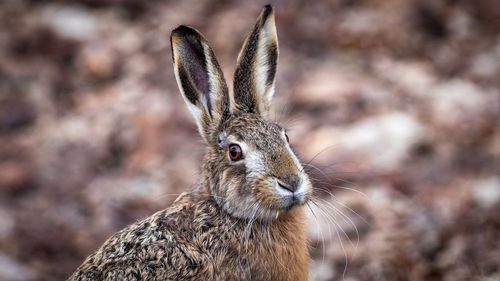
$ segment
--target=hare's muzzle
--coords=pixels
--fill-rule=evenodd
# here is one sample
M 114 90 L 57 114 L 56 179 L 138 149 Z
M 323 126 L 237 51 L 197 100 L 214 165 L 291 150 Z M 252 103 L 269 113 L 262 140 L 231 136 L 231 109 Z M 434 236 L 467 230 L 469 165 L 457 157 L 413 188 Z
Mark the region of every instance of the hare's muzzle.
M 275 186 L 281 199 L 284 204 L 285 209 L 289 209 L 296 205 L 301 205 L 305 203 L 307 199 L 307 185 L 302 178 L 298 175 L 292 175 L 294 176 L 289 176 L 283 179 L 276 179 L 276 184 Z

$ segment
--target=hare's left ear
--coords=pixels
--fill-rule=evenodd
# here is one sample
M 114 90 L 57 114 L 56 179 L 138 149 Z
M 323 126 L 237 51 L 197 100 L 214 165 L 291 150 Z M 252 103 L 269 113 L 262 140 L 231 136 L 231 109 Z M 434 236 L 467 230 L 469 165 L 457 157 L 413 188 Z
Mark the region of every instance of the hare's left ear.
M 174 66 L 174 71 L 179 88 L 186 103 L 196 120 L 200 133 L 207 143 L 216 143 L 216 128 L 229 114 L 229 95 L 225 80 L 221 69 L 212 50 L 209 46 L 205 38 L 196 30 L 187 26 L 180 26 L 172 31 L 171 38 L 172 54 Z
M 269 110 L 271 99 L 274 93 L 275 76 L 276 72 L 278 57 L 278 42 L 273 10 L 270 5 L 266 5 L 259 16 L 252 32 L 247 38 L 238 56 L 237 65 L 234 76 L 234 100 L 235 102 L 233 110 L 250 113 L 255 113 L 265 115 Z

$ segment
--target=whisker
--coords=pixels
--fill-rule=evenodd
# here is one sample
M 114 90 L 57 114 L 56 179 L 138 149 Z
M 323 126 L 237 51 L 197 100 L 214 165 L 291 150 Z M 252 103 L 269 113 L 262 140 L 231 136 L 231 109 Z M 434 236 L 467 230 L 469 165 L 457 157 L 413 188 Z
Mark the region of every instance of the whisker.
M 332 144 L 334 145 L 330 145 L 324 148 L 317 153 L 308 161 L 304 164 L 302 165 L 305 166 L 310 165 L 310 163 L 316 159 L 319 155 L 327 150 L 332 148 L 338 145 L 339 144 Z M 303 167 L 302 172 L 304 169 Z
M 330 217 L 328 214 L 317 205 L 318 206 L 318 210 L 324 214 L 327 219 L 335 224 L 338 228 L 335 228 L 334 229 L 336 233 L 341 247 L 344 254 L 345 260 L 345 266 L 343 272 L 343 280 L 345 280 L 345 275 L 347 271 L 348 263 L 348 257 L 347 252 L 342 241 L 342 237 L 338 229 L 339 228 L 341 229 L 344 234 L 349 239 L 347 235 L 340 225 L 339 225 L 335 222 L 334 218 L 329 219 Z
M 360 241 L 360 237 L 358 229 L 354 222 L 346 215 L 339 209 L 331 203 L 326 200 L 320 199 L 318 200 L 320 200 L 327 205 L 324 207 L 329 207 L 332 211 L 338 214 L 340 214 L 343 219 L 345 223 L 350 223 L 353 227 L 355 229 L 356 235 L 356 244 L 354 245 L 352 244 L 352 240 L 349 238 L 348 238 L 351 242 L 351 246 L 354 246 L 356 250 L 358 246 Z
M 343 189 L 352 191 L 358 193 L 362 195 L 367 199 L 370 200 L 369 196 L 365 193 L 361 191 L 356 189 L 343 186 L 335 186 Z M 337 180 L 348 184 L 355 185 L 353 182 L 339 178 L 335 177 L 333 178 Z
M 315 219 L 316 225 L 320 233 L 320 234 L 322 241 L 322 259 L 321 264 L 324 265 L 326 254 L 325 245 L 325 241 L 323 233 L 321 228 L 319 225 L 318 219 L 315 213 L 309 204 L 309 202 L 305 205 L 307 205 L 313 215 L 314 219 Z M 311 202 L 315 203 L 312 201 L 311 201 Z
M 329 214 L 327 211 L 320 208 L 320 210 L 324 216 L 338 228 L 339 228 L 347 239 L 351 244 L 353 247 L 352 241 L 347 233 L 343 230 L 342 226 L 338 223 L 336 219 L 333 215 L 329 215 Z M 324 207 L 329 207 L 327 206 L 326 206 Z M 334 212 L 336 213 L 335 210 Z
M 370 223 L 362 216 L 354 210 L 345 204 L 339 201 L 335 195 L 331 192 L 325 188 L 317 187 L 315 187 L 316 190 L 324 192 L 328 195 L 332 197 L 336 203 L 347 209 L 359 218 L 365 223 L 368 225 L 370 225 Z M 320 199 L 319 197 L 318 199 Z
M 329 180 L 333 178 L 334 179 L 348 184 L 355 185 L 353 182 L 336 177 L 332 177 L 328 175 L 322 170 L 313 164 L 307 163 L 308 164 L 303 164 L 304 167 L 310 167 L 315 169 L 320 172 L 323 176 L 324 177 Z M 329 184 L 327 184 L 341 189 L 343 189 L 355 192 L 365 197 L 366 199 L 370 199 L 368 195 L 361 191 L 353 188 L 337 185 Z M 321 182 L 325 184 L 327 183 L 325 182 Z
M 188 191 L 190 192 L 173 193 L 163 193 L 158 196 L 153 200 L 156 202 L 157 202 L 169 196 L 180 196 L 182 194 L 190 194 L 196 191 Z

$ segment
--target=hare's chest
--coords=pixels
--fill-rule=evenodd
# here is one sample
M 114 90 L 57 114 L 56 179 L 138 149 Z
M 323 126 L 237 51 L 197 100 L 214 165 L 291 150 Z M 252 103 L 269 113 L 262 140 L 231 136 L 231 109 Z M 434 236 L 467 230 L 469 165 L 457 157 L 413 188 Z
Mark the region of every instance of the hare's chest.
M 307 248 L 305 244 L 301 247 L 297 247 L 297 244 L 288 244 L 293 242 L 284 240 L 279 243 L 270 243 L 262 241 L 253 241 L 249 244 L 243 243 L 234 247 L 228 247 L 212 256 L 213 266 L 216 280 L 296 280 L 308 280 L 308 255 Z
M 274 243 L 271 245 L 262 244 L 256 255 L 258 258 L 254 260 L 254 267 L 260 276 L 269 276 L 268 280 L 308 280 L 308 264 L 309 258 L 307 248 L 305 244 L 301 245 L 296 241 L 290 241 L 286 239 L 279 242 Z

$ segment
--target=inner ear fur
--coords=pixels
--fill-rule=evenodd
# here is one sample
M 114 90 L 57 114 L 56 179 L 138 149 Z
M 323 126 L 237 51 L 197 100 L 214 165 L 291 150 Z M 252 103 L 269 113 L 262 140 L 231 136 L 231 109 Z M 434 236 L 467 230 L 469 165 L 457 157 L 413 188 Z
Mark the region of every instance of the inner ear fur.
M 212 50 L 209 46 L 207 41 L 200 32 L 193 28 L 186 26 L 180 26 L 173 30 L 170 39 L 171 42 L 174 71 L 178 86 L 187 105 L 195 118 L 200 133 L 207 142 L 217 141 L 214 138 L 214 130 L 229 113 L 229 96 L 227 86 L 222 71 Z
M 272 97 L 274 93 L 275 78 L 278 59 L 278 41 L 273 10 L 270 5 L 266 5 L 261 12 L 251 33 L 246 39 L 238 56 L 237 65 L 234 76 L 234 102 L 233 110 L 249 113 L 254 113 L 264 115 L 268 113 Z

